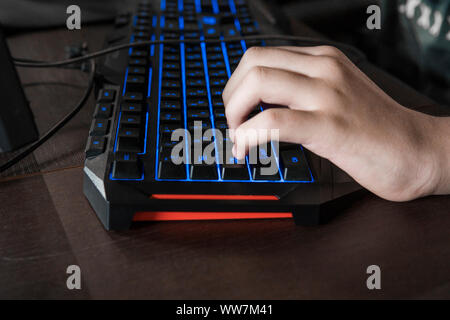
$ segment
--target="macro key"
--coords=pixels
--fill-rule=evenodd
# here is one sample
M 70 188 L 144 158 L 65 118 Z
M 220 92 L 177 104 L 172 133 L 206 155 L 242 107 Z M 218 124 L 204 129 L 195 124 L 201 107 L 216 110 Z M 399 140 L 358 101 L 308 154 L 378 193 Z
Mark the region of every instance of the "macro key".
M 100 119 L 105 119 L 111 117 L 113 104 L 108 103 L 98 103 L 96 109 L 95 114 L 95 118 Z
M 86 156 L 87 158 L 97 156 L 104 152 L 106 142 L 106 138 L 102 137 L 90 137 L 88 143 L 86 150 Z
M 98 119 L 94 121 L 91 127 L 90 134 L 92 136 L 102 136 L 107 135 L 108 132 L 109 122 L 108 120 Z
M 113 102 L 115 98 L 115 91 L 113 90 L 105 89 L 101 89 L 99 95 L 99 101 L 102 102 Z

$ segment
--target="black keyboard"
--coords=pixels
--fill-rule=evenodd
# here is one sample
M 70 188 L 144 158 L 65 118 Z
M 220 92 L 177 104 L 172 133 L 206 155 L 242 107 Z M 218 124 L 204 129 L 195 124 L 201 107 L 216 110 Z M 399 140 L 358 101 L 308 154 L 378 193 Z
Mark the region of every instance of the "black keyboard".
M 117 18 L 115 31 L 109 38 L 107 45 L 154 40 L 192 39 L 203 40 L 196 43 L 157 44 L 131 48 L 105 59 L 102 71 L 105 80 L 98 94 L 98 101 L 86 149 L 85 180 L 85 194 L 107 229 L 128 229 L 132 220 L 173 220 L 177 212 L 180 219 L 192 217 L 191 212 L 209 212 L 224 213 L 219 217 L 239 217 L 232 212 L 254 213 L 266 213 L 260 217 L 284 217 L 309 201 L 291 200 L 284 202 L 282 198 L 292 190 L 312 190 L 316 182 L 302 146 L 291 144 L 273 142 L 256 147 L 244 161 L 238 161 L 226 150 L 231 150 L 222 95 L 223 88 L 248 47 L 266 45 L 265 41 L 224 41 L 226 37 L 256 35 L 260 33 L 258 23 L 254 20 L 251 7 L 244 0 L 164 0 L 158 6 L 142 0 L 133 16 L 122 15 Z M 264 110 L 264 106 L 256 106 L 249 118 Z M 209 39 L 223 40 L 208 44 Z M 173 152 L 177 146 L 182 152 Z

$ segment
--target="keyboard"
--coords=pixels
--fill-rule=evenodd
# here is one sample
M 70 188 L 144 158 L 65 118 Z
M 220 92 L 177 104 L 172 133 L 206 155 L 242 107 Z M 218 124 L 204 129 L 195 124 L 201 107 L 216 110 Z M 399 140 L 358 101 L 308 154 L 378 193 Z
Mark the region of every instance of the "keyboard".
M 108 56 L 102 61 L 101 72 L 103 79 L 98 89 L 97 102 L 86 148 L 86 158 L 84 170 L 84 193 L 103 224 L 108 230 L 123 230 L 129 228 L 133 221 L 221 219 L 293 218 L 300 224 L 316 224 L 325 219 L 319 207 L 340 193 L 324 197 L 323 184 L 313 171 L 303 146 L 273 141 L 253 148 L 244 161 L 233 158 L 222 96 L 222 91 L 246 50 L 253 46 L 266 46 L 266 41 L 254 40 L 226 41 L 228 37 L 260 35 L 260 24 L 254 17 L 254 9 L 245 0 L 164 0 L 159 3 L 141 1 L 133 14 L 122 14 L 117 17 L 114 32 L 108 37 L 106 46 L 152 40 L 197 40 L 196 43 L 163 43 L 130 48 Z M 259 105 L 250 113 L 249 118 L 265 110 L 266 106 Z

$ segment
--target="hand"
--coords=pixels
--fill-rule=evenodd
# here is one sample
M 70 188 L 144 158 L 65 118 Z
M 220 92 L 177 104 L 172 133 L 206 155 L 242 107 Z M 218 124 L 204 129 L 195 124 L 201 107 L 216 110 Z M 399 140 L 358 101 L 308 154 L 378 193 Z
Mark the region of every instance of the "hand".
M 257 142 L 249 138 L 251 129 L 279 129 L 279 141 L 301 144 L 316 154 L 329 160 L 345 171 L 364 187 L 385 199 L 397 201 L 404 201 L 426 195 L 450 193 L 450 118 L 437 118 L 413 111 L 400 105 L 388 96 L 352 63 L 344 54 L 334 47 L 320 46 L 316 47 L 253 47 L 247 51 L 222 92 L 229 129 L 236 129 L 230 136 L 234 144 L 233 151 L 235 157 L 241 160 L 252 146 L 268 141 L 262 134 Z M 288 107 L 268 109 L 247 120 L 249 113 L 261 102 Z

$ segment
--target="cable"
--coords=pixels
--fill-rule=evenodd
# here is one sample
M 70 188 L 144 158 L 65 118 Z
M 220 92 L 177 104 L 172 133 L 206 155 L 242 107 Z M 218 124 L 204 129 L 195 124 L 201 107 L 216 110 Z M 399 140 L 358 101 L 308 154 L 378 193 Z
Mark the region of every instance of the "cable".
M 94 82 L 96 69 L 96 65 L 94 60 L 90 60 L 90 71 L 88 85 L 82 97 L 74 109 L 67 115 L 56 124 L 49 130 L 38 140 L 31 144 L 28 148 L 17 155 L 8 161 L 4 164 L 0 166 L 0 173 L 3 172 L 20 161 L 44 143 L 63 127 L 83 108 L 87 101 L 94 86 Z
M 311 45 L 329 45 L 346 50 L 352 53 L 361 60 L 365 60 L 365 55 L 360 51 L 352 46 L 337 42 L 306 37 L 301 37 L 286 35 L 254 35 L 256 36 L 232 37 L 228 37 L 221 39 L 207 39 L 203 40 L 199 39 L 177 39 L 153 40 L 129 43 L 115 46 L 78 57 L 54 62 L 36 61 L 32 61 L 20 58 L 14 58 L 15 65 L 21 67 L 43 68 L 58 67 L 65 65 L 72 64 L 92 59 L 118 51 L 134 47 L 163 44 L 180 44 L 178 43 L 193 44 L 204 43 L 211 44 L 225 42 L 247 40 L 245 41 L 258 40 L 279 40 L 299 42 Z

